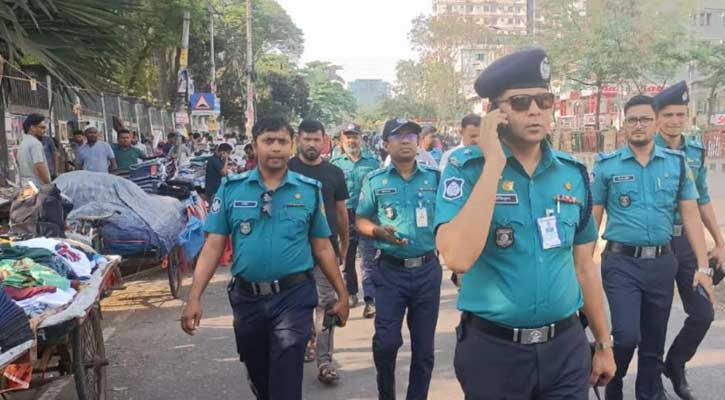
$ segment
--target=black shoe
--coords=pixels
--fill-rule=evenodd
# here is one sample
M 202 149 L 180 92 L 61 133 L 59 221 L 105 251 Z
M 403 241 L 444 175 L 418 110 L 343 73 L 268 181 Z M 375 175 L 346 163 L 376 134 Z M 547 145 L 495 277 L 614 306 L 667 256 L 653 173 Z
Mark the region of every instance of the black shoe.
M 363 313 L 363 317 L 369 319 L 374 318 L 376 313 L 376 307 L 374 303 L 372 302 L 366 302 L 365 307 Z
M 696 400 L 696 397 L 693 395 L 686 378 L 685 368 L 684 365 L 676 365 L 668 359 L 665 363 L 665 367 L 663 372 L 665 376 L 669 378 L 676 394 L 683 400 Z

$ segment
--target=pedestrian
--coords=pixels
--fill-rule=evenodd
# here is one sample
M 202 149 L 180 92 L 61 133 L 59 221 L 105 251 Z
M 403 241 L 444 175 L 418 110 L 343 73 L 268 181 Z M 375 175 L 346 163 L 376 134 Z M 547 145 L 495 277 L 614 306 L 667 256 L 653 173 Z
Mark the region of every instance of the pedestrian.
M 374 361 L 377 373 L 379 399 L 395 399 L 395 369 L 398 350 L 402 344 L 402 323 L 407 311 L 407 323 L 410 334 L 412 352 L 407 394 L 407 400 L 427 399 L 434 362 L 434 340 L 440 303 L 441 269 L 435 250 L 433 223 L 435 216 L 435 198 L 439 180 L 439 171 L 416 161 L 416 151 L 421 128 L 417 123 L 404 119 L 391 119 L 385 123 L 383 134 L 384 145 L 391 158 L 391 164 L 387 167 L 370 172 L 363 181 L 359 202 L 356 212 L 356 225 L 359 233 L 375 239 L 375 247 L 380 250 L 375 277 L 375 291 L 377 310 L 375 317 L 375 332 L 372 344 Z
M 42 142 L 42 139 L 46 131 L 45 116 L 38 114 L 30 114 L 23 122 L 24 135 L 20 145 L 17 151 L 18 173 L 22 186 L 32 181 L 38 188 L 42 185 L 51 183 L 51 178 Z
M 355 307 L 359 301 L 357 296 L 359 288 L 356 266 L 357 252 L 359 244 L 362 261 L 362 279 L 364 307 L 363 314 L 364 318 L 373 318 L 375 314 L 375 289 L 373 278 L 376 252 L 372 240 L 364 236 L 359 236 L 355 228 L 355 213 L 359 200 L 363 179 L 370 172 L 380 167 L 380 162 L 375 155 L 364 150 L 361 141 L 362 130 L 358 124 L 348 122 L 340 133 L 342 153 L 329 162 L 343 170 L 349 196 L 346 205 L 350 229 L 350 244 L 344 262 L 344 275 L 351 302 L 351 307 Z
M 424 145 L 430 147 L 433 142 L 435 133 L 435 127 L 426 127 L 427 130 L 424 136 L 421 132 L 420 140 L 421 144 L 417 149 L 416 159 L 417 163 L 431 167 L 437 168 L 438 164 L 435 159 L 431 156 L 430 152 L 423 147 Z M 386 167 L 390 165 L 391 161 L 391 154 L 386 154 L 384 165 Z
M 326 212 L 326 216 L 331 233 L 330 240 L 337 257 L 338 265 L 342 264 L 341 259 L 349 247 L 349 228 L 345 205 L 348 195 L 345 177 L 341 169 L 324 160 L 321 155 L 325 140 L 325 130 L 323 124 L 316 120 L 303 120 L 299 125 L 297 137 L 297 147 L 298 155 L 289 161 L 289 169 L 302 175 L 320 181 L 323 202 Z M 340 379 L 333 362 L 334 340 L 335 326 L 329 327 L 324 326 L 324 318 L 327 312 L 335 303 L 335 293 L 332 286 L 318 265 L 313 270 L 319 300 L 315 315 L 315 332 L 309 344 L 306 352 L 305 361 L 310 362 L 317 360 L 318 372 L 318 378 L 322 383 L 331 384 Z
M 117 166 L 114 153 L 110 145 L 103 141 L 98 141 L 98 133 L 96 128 L 92 126 L 88 126 L 83 130 L 86 138 L 86 143 L 79 148 L 77 161 L 82 170 L 105 173 L 109 173 L 109 163 L 111 170 L 116 170 Z
M 420 151 L 423 152 L 428 153 L 435 162 L 436 168 L 439 164 L 442 153 L 437 147 L 438 143 L 438 139 L 437 135 L 438 129 L 434 126 L 425 126 L 422 130 L 420 137 Z
M 45 155 L 48 166 L 49 172 L 51 176 L 51 180 L 55 179 L 58 176 L 61 165 L 60 162 L 60 153 L 57 145 L 54 139 L 47 135 L 44 135 L 41 141 L 43 145 Z
M 672 238 L 675 211 L 679 210 L 686 235 L 695 253 L 698 268 L 708 270 L 704 238 L 696 202 L 698 195 L 684 153 L 655 145 L 654 138 L 657 127 L 652 97 L 639 95 L 630 99 L 624 106 L 626 145 L 611 153 L 599 155 L 594 167 L 592 187 L 593 213 L 599 227 L 605 209 L 608 217 L 603 237 L 607 242 L 602 258 L 602 277 L 610 308 L 614 341 L 614 355 L 617 366 L 617 373 L 606 389 L 606 398 L 610 400 L 622 399 L 622 380 L 626 374 L 635 349 L 638 349 L 638 363 L 635 389 L 637 399 L 665 399 L 661 378 L 665 338 L 673 297 L 673 282 L 677 273 L 677 263 L 669 243 Z M 702 296 L 713 300 L 711 276 L 696 272 L 691 288 L 702 292 Z
M 461 121 L 460 133 L 461 141 L 458 145 L 446 151 L 442 156 L 439 165 L 441 171 L 445 171 L 444 170 L 452 153 L 460 148 L 471 145 L 475 145 L 480 133 L 480 129 L 481 117 L 477 114 L 468 114 Z
M 302 400 L 303 361 L 306 344 L 312 331 L 312 312 L 317 303 L 317 295 L 311 271 L 316 261 L 337 294 L 338 300 L 326 314 L 339 320 L 338 326 L 344 326 L 349 313 L 348 298 L 329 237 L 331 233 L 327 222 L 319 182 L 288 170 L 287 164 L 292 148 L 293 130 L 283 118 L 262 118 L 253 127 L 252 136 L 259 163 L 257 169 L 226 178 L 217 192 L 205 224 L 208 236 L 195 269 L 191 291 L 181 319 L 182 329 L 192 335 L 199 325 L 202 317 L 201 295 L 213 276 L 227 236 L 232 235 L 236 254 L 245 254 L 235 259 L 231 272 L 233 276 L 227 289 L 234 316 L 234 330 L 240 360 L 245 363 L 253 391 L 259 400 Z
M 543 49 L 528 49 L 498 59 L 479 75 L 475 87 L 480 97 L 489 99 L 492 108 L 483 119 L 477 145 L 467 146 L 453 153 L 442 176 L 436 204 L 437 246 L 450 269 L 463 275 L 457 306 L 462 312 L 460 325 L 456 328 L 455 371 L 466 397 L 472 399 L 588 399 L 589 385 L 606 384 L 614 372 L 611 340 L 604 310 L 601 281 L 592 257 L 597 235 L 590 212 L 587 168 L 568 154 L 554 150 L 544 139 L 553 123 L 554 95 L 549 92 L 549 61 Z M 587 338 L 577 318 L 580 308 L 588 316 L 596 343 L 593 358 Z
M 142 157 L 146 157 L 149 151 L 147 147 L 143 142 L 140 137 L 139 133 L 137 131 L 133 131 L 132 133 L 131 131 L 132 136 L 131 141 L 131 146 L 137 149 L 141 152 Z
M 245 158 L 244 171 L 252 170 L 252 169 L 256 168 L 257 164 L 256 157 L 254 151 L 253 145 L 251 143 L 247 143 L 244 147 Z
M 205 194 L 207 201 L 211 201 L 214 197 L 221 184 L 222 180 L 229 172 L 229 160 L 232 149 L 231 145 L 223 143 L 216 147 L 215 153 L 206 161 L 205 186 Z
M 85 133 L 81 130 L 75 130 L 70 144 L 72 152 L 73 157 L 72 161 L 74 169 L 81 169 L 82 167 L 79 162 L 79 156 L 78 152 L 81 146 L 85 145 Z
M 118 132 L 117 139 L 118 143 L 114 144 L 112 147 L 118 170 L 128 171 L 131 165 L 137 164 L 144 155 L 137 147 L 133 146 L 131 132 L 127 129 L 122 129 Z
M 712 275 L 711 269 L 701 271 L 697 269 L 697 260 L 683 228 L 681 216 L 676 212 L 671 247 L 678 263 L 676 279 L 678 291 L 688 318 L 667 352 L 664 373 L 671 380 L 674 390 L 680 398 L 687 400 L 696 399 L 687 381 L 685 371 L 686 363 L 692 359 L 714 319 L 714 310 L 713 303 L 693 289 L 693 282 L 696 274 Z M 686 82 L 682 81 L 666 89 L 654 98 L 654 104 L 658 133 L 655 139 L 656 145 L 682 151 L 693 174 L 695 184 L 699 197 L 697 201 L 701 220 L 715 241 L 715 246 L 708 256 L 717 259 L 717 264 L 721 267 L 725 258 L 725 243 L 711 201 L 707 184 L 707 169 L 705 165 L 705 148 L 702 143 L 694 138 L 685 138 L 683 134 L 689 118 L 689 92 Z M 678 170 L 669 171 L 675 175 Z

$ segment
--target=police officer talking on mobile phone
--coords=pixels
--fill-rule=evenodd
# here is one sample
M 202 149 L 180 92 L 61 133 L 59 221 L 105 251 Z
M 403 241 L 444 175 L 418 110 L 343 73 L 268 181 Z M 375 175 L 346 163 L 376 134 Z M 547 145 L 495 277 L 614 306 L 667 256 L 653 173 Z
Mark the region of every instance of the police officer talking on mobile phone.
M 614 354 L 618 369 L 615 377 L 606 389 L 606 399 L 611 400 L 623 399 L 622 382 L 634 353 L 638 348 L 638 364 L 635 390 L 637 400 L 666 398 L 661 378 L 665 340 L 672 303 L 677 264 L 669 242 L 672 238 L 675 211 L 679 211 L 688 240 L 694 251 L 699 268 L 708 269 L 703 230 L 697 204 L 698 194 L 693 181 L 693 177 L 682 152 L 658 146 L 654 143 L 656 114 L 651 97 L 639 95 L 630 99 L 624 106 L 626 145 L 613 152 L 600 154 L 594 166 L 592 187 L 593 213 L 599 227 L 606 209 L 607 221 L 603 237 L 607 242 L 602 258 L 602 277 L 610 308 L 614 341 Z M 694 283 L 712 292 L 712 278 L 696 273 Z
M 376 368 L 379 400 L 395 400 L 395 368 L 398 350 L 402 344 L 402 325 L 407 309 L 407 324 L 410 332 L 412 352 L 407 400 L 423 400 L 427 398 L 434 362 L 434 341 L 439 309 L 442 270 L 436 253 L 433 226 L 435 215 L 435 202 L 439 179 L 439 170 L 415 161 L 421 127 L 417 123 L 405 119 L 391 119 L 384 124 L 383 139 L 392 162 L 389 166 L 370 172 L 364 179 L 356 215 L 358 233 L 375 239 L 374 246 L 380 250 L 377 268 L 374 274 L 377 310 L 374 324 L 373 355 Z
M 327 313 L 338 317 L 337 326 L 343 326 L 349 314 L 348 296 L 329 237 L 331 233 L 326 218 L 318 181 L 288 170 L 287 165 L 292 149 L 293 130 L 283 118 L 262 118 L 252 127 L 253 144 L 258 160 L 258 168 L 225 179 L 215 196 L 205 226 L 208 236 L 195 269 L 191 291 L 181 319 L 182 329 L 190 335 L 198 328 L 202 317 L 201 296 L 214 274 L 228 235 L 232 237 L 234 256 L 231 272 L 233 277 L 227 289 L 234 316 L 234 329 L 239 357 L 246 365 L 252 389 L 259 400 L 293 400 L 302 398 L 303 363 L 305 348 L 313 329 L 313 310 L 318 303 L 315 281 L 312 276 L 313 256 L 338 295 L 338 301 Z
M 568 154 L 554 150 L 545 139 L 553 123 L 554 95 L 548 91 L 550 68 L 547 56 L 542 49 L 529 49 L 500 58 L 480 74 L 475 86 L 479 96 L 490 99 L 492 110 L 483 118 L 479 143 L 456 150 L 442 175 L 436 203 L 436 244 L 449 268 L 463 275 L 458 303 L 462 316 L 457 332 L 455 371 L 467 399 L 587 399 L 590 384 L 607 384 L 615 372 L 611 340 L 604 310 L 601 278 L 592 256 L 597 234 L 591 214 L 591 199 L 586 167 Z M 583 307 L 597 342 L 593 360 L 588 340 L 577 318 L 577 311 Z

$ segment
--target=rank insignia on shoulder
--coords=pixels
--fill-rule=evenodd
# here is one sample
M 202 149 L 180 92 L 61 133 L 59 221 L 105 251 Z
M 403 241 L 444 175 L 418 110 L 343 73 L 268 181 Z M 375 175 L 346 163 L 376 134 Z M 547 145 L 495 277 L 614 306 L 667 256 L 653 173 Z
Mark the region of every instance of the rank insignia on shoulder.
M 495 230 L 495 243 L 497 247 L 504 249 L 511 247 L 514 243 L 515 238 L 514 237 L 514 232 L 513 228 L 509 227 L 500 227 Z
M 565 190 L 570 191 L 572 190 L 572 184 L 570 182 L 566 182 L 564 185 Z

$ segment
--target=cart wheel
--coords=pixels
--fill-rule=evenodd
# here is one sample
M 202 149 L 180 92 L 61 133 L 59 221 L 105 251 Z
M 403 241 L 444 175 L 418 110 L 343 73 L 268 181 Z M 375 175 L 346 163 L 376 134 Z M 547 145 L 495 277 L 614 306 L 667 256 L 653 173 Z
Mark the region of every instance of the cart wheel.
M 99 304 L 95 304 L 83 324 L 74 328 L 72 332 L 72 364 L 78 400 L 106 400 L 107 374 L 106 368 L 108 364 L 105 353 L 105 348 L 100 318 Z
M 174 248 L 168 255 L 168 259 L 167 272 L 169 280 L 169 285 L 172 297 L 176 299 L 179 298 L 179 294 L 182 283 L 183 277 L 183 269 L 179 262 L 178 249 Z

